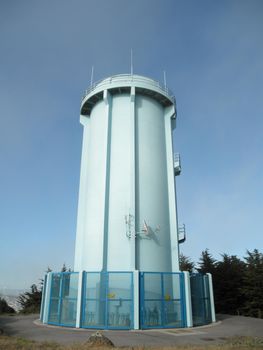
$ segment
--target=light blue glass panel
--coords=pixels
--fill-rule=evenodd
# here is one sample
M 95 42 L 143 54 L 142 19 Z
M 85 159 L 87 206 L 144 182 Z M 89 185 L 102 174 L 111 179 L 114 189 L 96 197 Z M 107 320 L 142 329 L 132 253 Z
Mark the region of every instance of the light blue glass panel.
M 205 324 L 211 323 L 212 322 L 211 311 L 211 307 L 210 298 L 207 298 L 207 300 L 206 298 L 204 302 L 205 306 Z
M 108 302 L 108 327 L 125 328 L 130 328 L 131 326 L 131 301 L 113 300 L 109 301 Z
M 60 273 L 58 274 L 52 274 L 52 282 L 51 287 L 52 285 L 51 294 L 51 298 L 57 298 L 59 297 L 60 287 L 61 278 L 61 274 Z
M 85 298 L 88 299 L 98 299 L 102 296 L 103 298 L 103 294 L 101 291 L 101 280 L 104 280 L 103 275 L 101 279 L 101 273 L 88 273 L 87 271 L 86 276 L 86 289 Z
M 208 279 L 207 276 L 200 274 L 191 275 L 190 281 L 191 285 L 191 299 L 192 303 L 193 321 L 194 326 L 204 325 L 211 322 L 211 309 L 209 293 Z
M 149 327 L 155 327 L 162 326 L 162 320 L 161 322 L 162 314 L 162 302 L 160 301 L 145 301 L 144 304 L 143 316 L 143 320 L 144 326 Z
M 55 323 L 59 323 L 59 299 L 57 298 L 55 299 L 51 299 L 50 302 L 50 306 L 48 322 Z
M 70 325 L 75 326 L 76 322 L 77 301 L 78 300 L 63 299 L 62 298 L 61 307 L 61 324 L 66 325 Z
M 72 273 L 70 274 L 64 274 L 63 277 L 63 284 L 62 297 L 65 298 L 65 297 L 72 298 L 77 298 L 78 292 L 78 282 L 79 274 L 77 273 Z
M 204 290 L 204 296 L 205 298 L 209 298 L 210 297 L 209 290 L 209 283 L 208 276 L 206 275 L 203 276 Z
M 130 299 L 132 298 L 131 279 L 131 274 L 129 273 L 109 273 L 109 283 L 107 299 Z
M 144 299 L 161 299 L 162 297 L 162 291 L 161 274 L 157 273 L 158 274 L 145 273 L 144 276 Z
M 106 303 L 105 301 L 93 300 L 86 300 L 84 314 L 82 327 L 105 327 L 105 314 L 106 316 L 105 309 Z
M 212 322 L 211 309 L 210 295 L 209 284 L 209 280 L 207 275 L 205 275 L 204 277 L 203 275 L 204 283 L 204 294 L 205 302 L 204 300 L 205 314 L 205 320 L 206 324 Z
M 178 274 L 163 274 L 163 281 L 164 295 L 164 299 L 167 301 L 175 299 L 180 299 L 180 275 Z
M 164 327 L 180 327 L 182 326 L 181 311 L 181 305 L 180 301 L 164 301 Z

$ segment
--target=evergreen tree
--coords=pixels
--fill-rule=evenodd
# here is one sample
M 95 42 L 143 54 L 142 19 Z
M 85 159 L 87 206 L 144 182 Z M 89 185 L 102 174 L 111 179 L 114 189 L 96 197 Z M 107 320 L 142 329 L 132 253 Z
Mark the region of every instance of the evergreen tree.
M 42 295 L 42 292 L 44 281 L 42 278 L 40 281 L 40 285 L 39 289 L 34 283 L 30 288 L 32 289 L 29 291 L 19 295 L 18 300 L 18 302 L 21 306 L 21 313 L 39 313 L 40 311 Z M 65 262 L 61 268 L 61 272 L 65 272 L 70 271 L 68 272 L 72 271 L 66 267 Z M 48 267 L 46 273 L 50 272 L 53 270 Z
M 223 260 L 216 263 L 216 267 L 214 273 L 214 291 L 216 310 L 217 312 L 227 314 L 240 314 L 243 304 L 244 300 L 242 291 L 244 274 L 245 270 L 245 263 L 235 256 L 234 255 L 230 256 L 226 254 L 222 255 Z
M 5 299 L 0 297 L 0 314 L 9 313 L 15 313 L 15 310 L 11 307 L 10 307 Z
M 209 252 L 210 251 L 206 248 L 203 252 L 202 250 L 201 256 L 198 263 L 199 267 L 197 269 L 198 272 L 201 273 L 206 274 L 204 273 L 209 273 L 213 274 L 215 271 L 216 265 L 216 261 Z
M 61 272 L 71 272 L 71 268 L 67 268 L 65 263 L 63 263 L 63 265 L 61 269 Z
M 186 256 L 181 253 L 179 257 L 179 262 L 180 270 L 183 271 L 189 271 L 191 274 L 194 270 L 195 265 L 194 263 L 190 258 Z
M 67 268 L 64 262 L 63 265 L 61 269 L 61 272 L 67 272 Z
M 39 313 L 40 311 L 41 300 L 42 294 L 42 290 L 38 288 L 35 284 L 33 284 L 30 291 L 19 295 L 18 300 L 18 301 L 21 306 L 21 313 Z
M 247 251 L 247 256 L 244 258 L 246 262 L 246 268 L 244 274 L 244 285 L 242 290 L 244 297 L 244 302 L 243 313 L 248 316 L 255 317 L 263 318 L 263 254 L 256 249 L 253 252 Z

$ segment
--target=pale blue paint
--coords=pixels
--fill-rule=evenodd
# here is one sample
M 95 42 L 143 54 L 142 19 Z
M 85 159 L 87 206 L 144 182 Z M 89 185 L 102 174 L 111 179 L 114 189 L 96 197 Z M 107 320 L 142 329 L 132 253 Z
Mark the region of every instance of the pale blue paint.
M 109 271 L 130 270 L 175 272 L 179 270 L 178 255 L 178 237 L 176 203 L 174 180 L 174 170 L 172 136 L 172 121 L 176 114 L 174 96 L 168 89 L 152 79 L 135 75 L 117 75 L 101 81 L 88 90 L 81 104 L 81 119 L 84 129 L 78 215 L 78 223 L 75 256 L 75 270 L 102 270 Z M 148 232 L 142 231 L 148 226 Z M 84 117 L 89 120 L 83 122 Z

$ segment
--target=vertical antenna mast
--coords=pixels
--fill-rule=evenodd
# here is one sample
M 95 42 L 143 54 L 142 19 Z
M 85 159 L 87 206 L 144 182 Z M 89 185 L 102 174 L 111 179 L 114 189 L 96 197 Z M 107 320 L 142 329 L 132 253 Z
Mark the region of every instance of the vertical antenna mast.
M 133 51 L 131 47 L 130 58 L 130 62 L 131 76 L 133 75 Z
M 92 66 L 91 71 L 91 76 L 90 85 L 92 88 L 93 82 L 94 68 L 94 66 Z
M 166 91 L 167 89 L 166 76 L 166 72 L 164 69 L 163 73 L 164 81 L 164 85 Z

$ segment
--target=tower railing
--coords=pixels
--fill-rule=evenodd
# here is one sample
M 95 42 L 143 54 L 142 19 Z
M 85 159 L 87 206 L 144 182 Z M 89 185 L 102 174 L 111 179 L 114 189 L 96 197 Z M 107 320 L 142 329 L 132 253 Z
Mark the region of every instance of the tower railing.
M 178 229 L 178 241 L 179 243 L 183 243 L 186 239 L 186 233 L 185 224 L 183 224 L 179 226 Z
M 114 75 L 108 78 L 106 78 L 99 80 L 95 82 L 88 88 L 85 91 L 81 101 L 89 94 L 99 86 L 104 87 L 102 86 L 107 86 L 113 82 L 125 82 L 129 83 L 133 81 L 134 77 L 136 80 L 136 82 L 146 83 L 154 88 L 156 88 L 160 89 L 167 95 L 175 102 L 175 97 L 172 91 L 166 86 L 158 81 L 141 76 L 137 75 L 127 74 L 117 74 L 119 75 Z
M 173 157 L 174 167 L 175 176 L 180 175 L 181 171 L 181 163 L 180 154 L 178 153 L 174 153 Z

